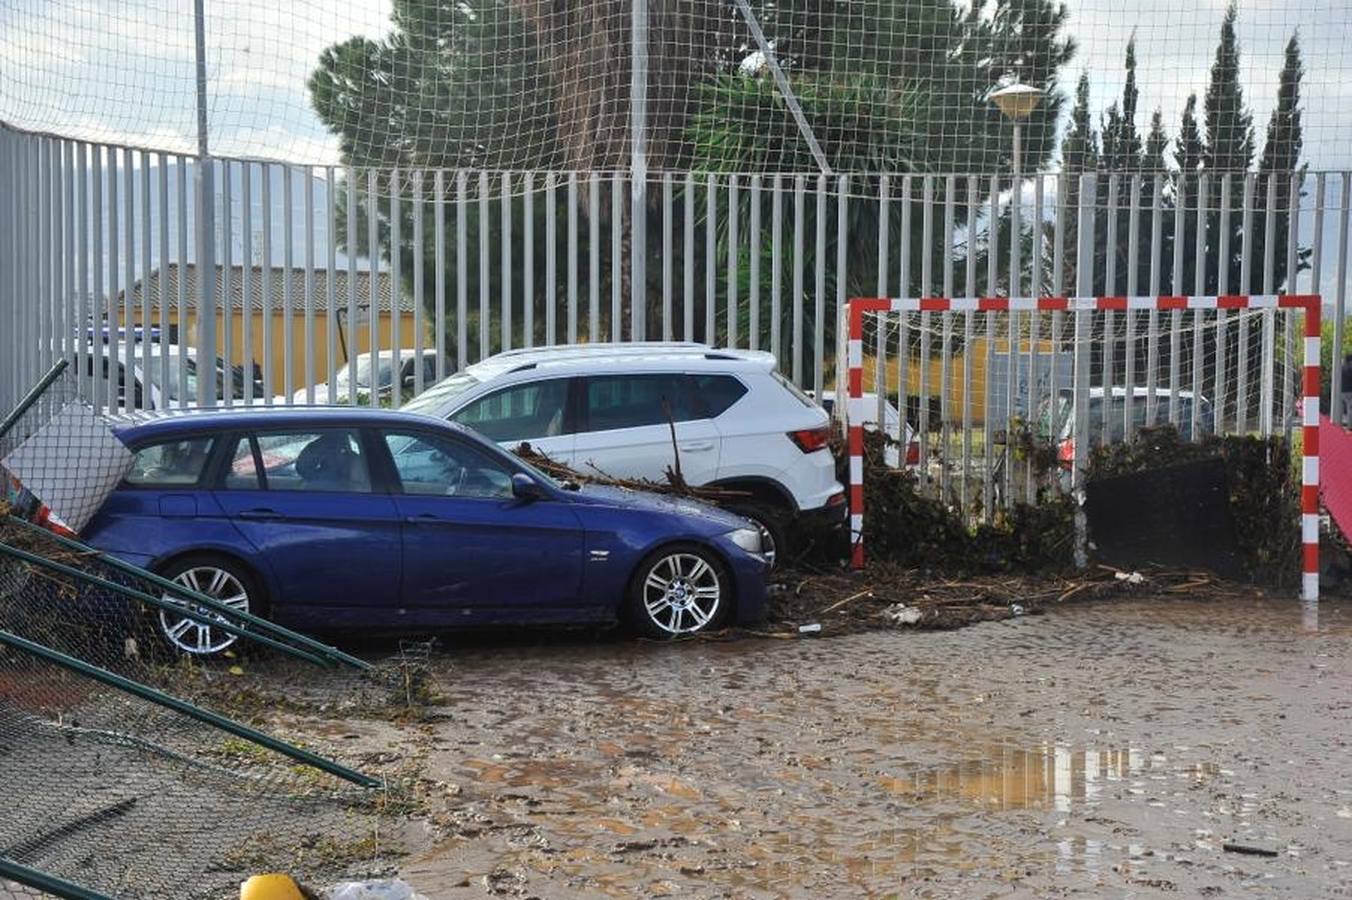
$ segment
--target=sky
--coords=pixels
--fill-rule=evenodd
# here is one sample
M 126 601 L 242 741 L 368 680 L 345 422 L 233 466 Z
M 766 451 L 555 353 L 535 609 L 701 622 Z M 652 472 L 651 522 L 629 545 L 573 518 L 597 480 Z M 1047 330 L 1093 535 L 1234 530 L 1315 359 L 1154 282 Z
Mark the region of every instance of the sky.
M 193 22 L 189 0 L 0 0 L 0 119 L 32 130 L 173 153 L 196 152 Z M 390 0 L 205 0 L 211 141 L 214 155 L 325 165 L 338 163 L 338 142 L 314 116 L 305 84 L 323 49 L 357 34 L 377 39 L 390 32 Z M 1079 50 L 1063 74 L 1063 89 L 1070 94 L 1082 70 L 1091 76 L 1091 107 L 1096 120 L 1122 92 L 1124 47 L 1136 35 L 1141 98 L 1137 125 L 1144 133 L 1152 110 L 1159 108 L 1172 137 L 1189 92 L 1203 96 L 1227 0 L 1067 0 L 1069 33 Z M 1239 0 L 1239 31 L 1243 85 L 1260 144 L 1276 94 L 1285 43 L 1298 32 L 1306 70 L 1302 88 L 1306 161 L 1312 170 L 1352 169 L 1352 53 L 1352 2 L 1348 0 Z M 1333 266 L 1337 247 L 1337 216 L 1331 216 L 1324 237 L 1326 272 Z M 1339 190 L 1329 189 L 1328 207 L 1340 206 Z M 1311 234 L 1309 212 L 1302 218 L 1301 233 Z
M 192 152 L 195 146 L 193 22 L 188 0 L 0 0 L 0 118 L 37 130 L 176 152 Z M 337 143 L 311 111 L 305 81 L 324 48 L 355 34 L 379 37 L 389 32 L 390 0 L 205 0 L 212 150 L 217 154 L 323 164 L 337 162 Z M 1203 93 L 1226 0 L 1066 0 L 1070 15 L 1069 33 L 1081 48 L 1064 76 L 1068 93 L 1082 70 L 1090 74 L 1096 116 L 1121 92 L 1123 51 L 1133 32 L 1136 36 L 1142 96 L 1138 126 L 1145 131 L 1152 109 L 1161 108 L 1168 130 L 1174 133 L 1188 93 Z M 1303 87 L 1306 159 L 1314 169 L 1352 168 L 1352 59 L 1344 50 L 1352 41 L 1352 5 L 1345 0 L 1242 0 L 1239 5 L 1242 77 L 1260 139 L 1273 103 L 1284 43 L 1298 27 L 1307 71 Z

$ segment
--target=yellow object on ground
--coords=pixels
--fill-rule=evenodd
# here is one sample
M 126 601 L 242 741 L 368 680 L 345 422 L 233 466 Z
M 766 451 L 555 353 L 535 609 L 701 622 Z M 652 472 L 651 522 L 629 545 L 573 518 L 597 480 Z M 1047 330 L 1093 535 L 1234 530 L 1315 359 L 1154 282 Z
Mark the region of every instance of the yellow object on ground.
M 277 873 L 253 875 L 241 884 L 240 893 L 240 900 L 304 900 L 304 895 L 294 880 L 288 875 Z

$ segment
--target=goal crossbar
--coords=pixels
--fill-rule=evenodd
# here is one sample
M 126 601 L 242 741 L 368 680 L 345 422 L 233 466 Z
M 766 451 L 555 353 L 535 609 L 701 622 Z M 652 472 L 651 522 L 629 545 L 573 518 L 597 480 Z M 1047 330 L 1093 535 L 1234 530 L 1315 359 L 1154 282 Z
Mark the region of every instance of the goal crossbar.
M 848 301 L 847 386 L 846 422 L 849 460 L 849 496 L 852 561 L 853 568 L 862 568 L 865 562 L 864 505 L 864 423 L 867 419 L 864 394 L 864 327 L 866 316 L 889 313 L 962 312 L 1012 313 L 1025 311 L 1082 313 L 1126 311 L 1243 310 L 1282 309 L 1304 312 L 1304 348 L 1301 384 L 1302 468 L 1301 508 L 1302 560 L 1302 598 L 1317 601 L 1319 590 L 1318 506 L 1319 500 L 1319 422 L 1321 330 L 1321 296 L 1316 294 L 1225 295 L 966 297 L 853 298 Z

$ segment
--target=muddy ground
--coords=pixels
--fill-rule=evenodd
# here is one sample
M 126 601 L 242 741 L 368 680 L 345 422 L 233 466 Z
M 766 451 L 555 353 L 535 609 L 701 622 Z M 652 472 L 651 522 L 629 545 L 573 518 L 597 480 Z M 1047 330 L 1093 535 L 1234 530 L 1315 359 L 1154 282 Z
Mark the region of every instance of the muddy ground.
M 1142 596 L 1059 605 L 1047 611 L 951 631 L 875 630 L 833 636 L 653 644 L 597 635 L 458 638 L 435 653 L 429 663 L 440 698 L 417 721 L 395 722 L 311 713 L 274 714 L 272 724 L 322 736 L 353 759 L 379 759 L 418 771 L 418 803 L 383 843 L 405 851 L 393 865 L 428 898 L 645 896 L 744 897 L 1352 896 L 1352 605 L 1326 602 L 1315 617 L 1294 601 L 1240 592 L 1225 599 Z

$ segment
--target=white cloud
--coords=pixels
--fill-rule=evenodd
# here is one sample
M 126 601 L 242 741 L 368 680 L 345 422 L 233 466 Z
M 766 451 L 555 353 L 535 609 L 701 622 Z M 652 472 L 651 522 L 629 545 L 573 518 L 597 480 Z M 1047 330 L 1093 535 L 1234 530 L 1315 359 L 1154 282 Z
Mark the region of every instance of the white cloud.
M 140 0 L 115 4 L 90 0 L 44 0 L 41 5 L 21 0 L 0 0 L 0 118 L 21 126 L 85 139 L 181 152 L 196 151 L 195 74 L 192 7 L 177 0 Z M 337 141 L 322 127 L 311 109 L 305 83 L 324 48 L 358 33 L 377 37 L 389 31 L 390 1 L 333 3 L 310 9 L 273 0 L 206 0 L 209 125 L 213 151 L 225 155 L 289 158 L 316 163 L 337 161 Z
M 0 117 L 19 125 L 84 138 L 187 151 L 195 149 L 195 97 L 191 5 L 179 0 L 0 0 Z M 337 145 L 312 112 L 305 84 L 323 48 L 358 33 L 377 39 L 390 31 L 390 0 L 316 0 L 304 4 L 273 0 L 206 0 L 212 148 L 220 154 L 267 157 L 296 152 L 296 161 L 324 163 L 336 160 Z M 1081 48 L 1065 77 L 1069 91 L 1081 70 L 1089 71 L 1096 118 L 1121 93 L 1123 48 L 1134 31 L 1137 37 L 1141 97 L 1138 125 L 1144 131 L 1154 108 L 1160 108 L 1172 135 L 1189 92 L 1203 93 L 1226 0 L 1069 0 L 1070 30 Z M 1352 167 L 1352 84 L 1345 49 L 1352 41 L 1352 9 L 1334 0 L 1242 0 L 1239 24 L 1244 85 L 1260 138 L 1273 102 L 1285 41 L 1299 25 L 1307 73 L 1304 83 L 1306 158 L 1316 168 Z

